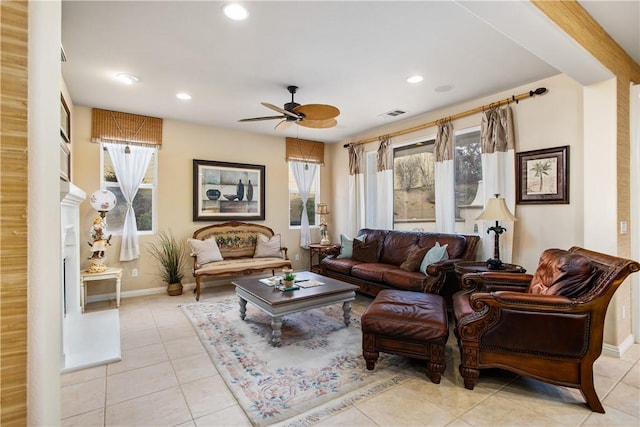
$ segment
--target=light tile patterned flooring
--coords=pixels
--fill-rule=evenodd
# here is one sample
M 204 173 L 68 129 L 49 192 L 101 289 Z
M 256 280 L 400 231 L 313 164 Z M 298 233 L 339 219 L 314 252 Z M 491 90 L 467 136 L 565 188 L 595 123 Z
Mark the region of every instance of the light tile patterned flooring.
M 161 295 L 124 299 L 120 308 L 122 361 L 62 375 L 62 426 L 250 426 L 249 422 L 219 375 L 189 321 L 177 305 L 196 301 L 190 291 L 176 297 Z M 640 344 L 635 344 L 621 359 L 601 356 L 594 367 L 596 388 L 606 410 L 606 414 L 591 413 L 577 390 L 554 386 L 500 371 L 482 374 L 474 391 L 465 390 L 457 372 L 459 360 L 453 336 L 446 351 L 455 357 L 455 363 L 450 363 L 441 384 L 432 384 L 425 376 L 416 378 L 356 404 L 319 424 L 329 426 L 510 426 L 514 425 L 593 426 L 640 426 Z M 204 289 L 202 298 L 234 294 L 231 285 Z M 361 313 L 371 300 L 359 296 L 354 305 L 354 311 Z M 87 309 L 99 309 L 102 303 L 92 303 Z

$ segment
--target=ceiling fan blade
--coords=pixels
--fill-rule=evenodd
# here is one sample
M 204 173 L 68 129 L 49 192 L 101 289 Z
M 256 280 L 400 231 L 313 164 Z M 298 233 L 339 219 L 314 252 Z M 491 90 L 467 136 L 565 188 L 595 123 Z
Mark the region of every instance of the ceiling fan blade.
M 267 117 L 263 117 L 249 118 L 237 120 L 240 122 L 246 122 L 261 121 L 265 120 L 282 119 L 287 118 L 284 116 L 265 116 Z
M 297 114 L 286 110 L 269 103 L 264 102 L 260 103 L 264 106 L 273 110 L 289 116 L 298 119 L 302 118 Z
M 306 120 L 325 120 L 332 119 L 336 117 L 340 114 L 340 110 L 332 105 L 320 104 L 307 104 L 296 107 L 292 110 L 296 113 L 300 113 L 304 114 Z
M 285 119 L 278 123 L 274 128 L 277 131 L 283 131 L 290 127 L 294 122 L 295 121 L 290 121 Z
M 332 118 L 331 119 L 321 120 L 310 120 L 304 119 L 295 123 L 301 126 L 311 128 L 329 128 L 337 126 L 337 120 Z

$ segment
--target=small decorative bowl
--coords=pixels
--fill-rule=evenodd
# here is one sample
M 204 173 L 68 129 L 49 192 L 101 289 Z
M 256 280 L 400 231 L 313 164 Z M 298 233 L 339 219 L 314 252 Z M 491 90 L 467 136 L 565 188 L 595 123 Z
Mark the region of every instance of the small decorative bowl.
M 224 194 L 223 197 L 230 201 L 233 201 L 239 197 L 236 195 L 228 194 Z

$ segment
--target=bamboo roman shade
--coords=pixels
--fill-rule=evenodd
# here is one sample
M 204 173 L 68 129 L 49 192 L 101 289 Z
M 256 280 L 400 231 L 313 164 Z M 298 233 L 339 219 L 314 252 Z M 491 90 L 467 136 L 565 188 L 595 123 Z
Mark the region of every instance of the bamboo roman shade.
M 324 164 L 324 143 L 315 141 L 286 137 L 286 161 L 296 161 L 310 163 Z
M 162 134 L 163 120 L 159 118 L 120 112 L 98 109 L 93 108 L 92 111 L 92 129 L 91 142 L 124 143 L 133 145 L 152 146 L 159 148 L 162 144 Z

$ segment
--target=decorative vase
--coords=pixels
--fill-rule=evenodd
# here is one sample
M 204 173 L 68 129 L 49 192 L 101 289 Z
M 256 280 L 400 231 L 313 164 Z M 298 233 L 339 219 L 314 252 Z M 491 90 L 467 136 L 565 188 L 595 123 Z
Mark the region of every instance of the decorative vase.
M 241 201 L 244 197 L 244 184 L 243 184 L 241 179 L 240 179 L 238 184 L 237 185 L 237 192 L 236 192 L 238 200 Z
M 216 189 L 209 189 L 208 191 L 207 189 L 206 196 L 207 196 L 209 200 L 215 201 L 219 199 L 221 195 L 221 194 L 220 190 Z
M 168 295 L 170 296 L 174 296 L 181 295 L 183 290 L 183 285 L 179 282 L 177 283 L 169 284 L 167 288 Z
M 251 180 L 249 180 L 247 186 L 247 199 L 248 201 L 252 201 L 253 197 L 253 186 L 251 182 Z

